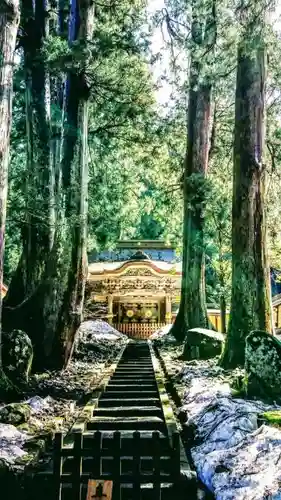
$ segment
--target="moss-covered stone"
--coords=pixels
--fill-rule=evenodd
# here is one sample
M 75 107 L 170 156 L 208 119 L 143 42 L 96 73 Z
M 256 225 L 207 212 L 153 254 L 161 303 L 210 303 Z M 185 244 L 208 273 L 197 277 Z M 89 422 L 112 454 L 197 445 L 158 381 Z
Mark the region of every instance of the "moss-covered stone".
M 183 354 L 183 359 L 187 360 L 200 359 L 209 359 L 221 354 L 223 346 L 224 341 L 224 337 L 222 334 L 215 332 L 211 330 L 200 328 L 189 329 L 186 335 Z
M 269 400 L 273 400 L 281 402 L 281 342 L 271 335 L 263 331 L 253 331 L 248 336 L 246 340 L 245 359 L 245 371 L 246 369 L 245 386 L 247 395 L 259 397 Z
M 20 330 L 13 330 L 12 332 L 3 336 L 3 364 L 5 371 L 10 379 L 15 383 L 22 382 L 27 382 L 31 369 L 33 357 L 33 349 L 31 341 L 28 335 L 24 332 Z
M 31 414 L 31 410 L 29 405 L 21 403 L 12 403 L 5 406 L 0 409 L 0 423 L 10 424 L 16 426 L 20 424 L 27 423 L 30 418 Z
M 259 417 L 263 422 L 269 425 L 273 425 L 276 426 L 281 427 L 281 410 L 272 410 L 274 411 L 269 411 L 262 413 Z
M 24 448 L 26 452 L 26 454 L 21 457 L 18 457 L 15 462 L 16 465 L 25 465 L 23 466 L 29 465 L 33 463 L 36 463 L 40 457 L 44 452 L 46 447 L 46 443 L 44 439 L 40 438 L 35 438 L 30 440 L 29 440 L 25 443 Z
M 36 421 L 35 419 L 31 418 L 30 420 L 31 421 L 25 422 L 17 426 L 17 429 L 22 432 L 24 432 L 31 435 L 36 435 L 41 433 L 42 431 L 42 425 L 40 421 Z

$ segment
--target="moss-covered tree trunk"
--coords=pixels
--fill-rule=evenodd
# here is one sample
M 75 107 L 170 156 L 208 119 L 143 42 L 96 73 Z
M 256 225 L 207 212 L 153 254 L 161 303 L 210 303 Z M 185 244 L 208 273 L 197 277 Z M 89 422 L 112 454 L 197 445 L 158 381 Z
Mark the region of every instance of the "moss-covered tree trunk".
M 179 340 L 183 340 L 188 329 L 195 327 L 209 327 L 205 299 L 205 275 L 204 228 L 204 212 L 206 196 L 206 176 L 208 164 L 211 102 L 211 85 L 206 75 L 207 55 L 216 41 L 216 23 L 215 2 L 213 2 L 211 10 L 201 22 L 198 13 L 202 6 L 200 0 L 194 0 L 192 6 L 193 11 L 192 30 L 192 39 L 193 43 L 190 68 L 190 83 L 188 113 L 187 140 L 187 150 L 184 171 L 184 210 L 183 233 L 183 252 L 181 298 L 179 311 L 172 329 L 172 333 Z M 202 51 L 206 50 L 206 60 L 202 59 Z M 204 79 L 202 77 L 203 69 L 205 73 Z
M 3 267 L 4 246 L 5 234 L 6 212 L 6 206 L 8 182 L 9 148 L 12 112 L 12 98 L 13 80 L 14 54 L 20 15 L 19 8 L 19 0 L 2 0 L 0 6 L 0 316 L 2 312 L 2 301 Z M 1 322 L 0 325 L 0 368 L 2 364 L 1 347 Z
M 29 0 L 22 0 L 22 16 L 21 23 L 24 34 L 22 41 L 24 53 L 26 116 L 26 136 L 27 153 L 26 176 L 26 202 L 25 221 L 22 229 L 23 251 L 17 270 L 11 282 L 5 304 L 9 307 L 17 306 L 31 297 L 40 283 L 45 270 L 47 258 L 52 244 L 52 233 L 50 217 L 50 206 L 55 204 L 51 196 L 50 184 L 52 164 L 50 156 L 50 87 L 49 76 L 40 53 L 44 39 L 48 31 L 48 18 L 46 10 L 46 2 L 42 0 L 35 1 Z
M 87 53 L 87 43 L 92 38 L 94 26 L 94 5 L 92 0 L 81 0 L 73 3 L 72 9 L 73 15 L 73 22 L 70 28 L 70 33 L 79 40 L 81 49 L 84 56 L 79 75 L 70 75 L 68 83 L 68 89 L 66 106 L 68 122 L 68 130 L 65 143 L 63 165 L 63 184 L 66 195 L 66 208 L 71 246 L 66 284 L 58 325 L 56 349 L 59 362 L 63 366 L 67 366 L 72 353 L 76 333 L 82 319 L 87 271 L 87 229 L 88 207 L 88 137 L 89 89 L 87 83 L 87 66 L 88 62 Z
M 71 356 L 75 334 L 81 322 L 86 278 L 87 220 L 88 163 L 87 154 L 88 105 L 89 91 L 86 84 L 86 72 L 88 61 L 88 40 L 92 38 L 94 17 L 93 5 L 92 1 L 72 0 L 69 27 L 69 42 L 71 47 L 74 42 L 78 43 L 81 51 L 81 64 L 69 74 L 61 104 L 62 117 L 61 124 L 66 124 L 60 134 L 56 133 L 57 139 L 52 139 L 52 129 L 49 136 L 48 155 L 51 160 L 46 168 L 53 166 L 53 177 L 45 172 L 45 183 L 40 184 L 40 195 L 45 195 L 45 217 L 47 224 L 47 239 L 44 245 L 42 240 L 39 241 L 39 248 L 45 255 L 40 257 L 36 250 L 36 242 L 31 240 L 30 249 L 35 252 L 34 266 L 42 266 L 41 274 L 32 290 L 22 302 L 11 300 L 12 289 L 6 300 L 7 322 L 10 329 L 16 326 L 25 330 L 32 339 L 34 347 L 34 370 L 41 370 L 46 367 L 51 368 L 62 368 L 66 366 Z M 48 223 L 51 219 L 50 202 L 53 195 L 55 199 L 55 229 Z M 26 258 L 22 264 L 23 271 L 27 269 Z M 43 153 L 44 147 L 38 149 Z M 33 111 L 36 106 L 33 100 Z M 37 224 L 34 231 L 38 231 Z M 54 186 L 54 176 L 56 181 Z
M 48 26 L 49 20 L 46 9 L 47 5 L 45 0 L 22 0 L 21 24 L 24 33 L 21 40 L 24 52 L 24 60 L 25 82 L 27 154 L 26 173 L 26 202 L 25 219 L 22 230 L 23 251 L 16 271 L 14 275 L 4 302 L 3 318 L 5 329 L 19 328 L 27 332 L 32 340 L 37 354 L 37 346 L 45 344 L 38 332 L 40 323 L 40 329 L 43 333 L 45 329 L 44 304 L 44 296 L 48 287 L 46 280 L 47 264 L 52 250 L 55 221 L 54 206 L 54 166 L 51 151 L 51 117 L 50 78 L 41 52 L 45 37 L 48 35 Z
M 263 162 L 265 111 L 265 81 L 266 77 L 265 62 L 265 52 L 262 36 L 256 39 L 256 47 L 252 49 L 253 23 L 249 21 L 238 48 L 238 56 L 236 94 L 235 127 L 234 160 L 234 177 L 232 223 L 232 291 L 230 320 L 225 348 L 222 359 L 223 366 L 232 368 L 244 364 L 245 338 L 250 331 L 255 329 L 271 331 L 271 303 L 269 270 L 266 247 L 266 230 L 264 205 L 265 185 L 265 166 Z

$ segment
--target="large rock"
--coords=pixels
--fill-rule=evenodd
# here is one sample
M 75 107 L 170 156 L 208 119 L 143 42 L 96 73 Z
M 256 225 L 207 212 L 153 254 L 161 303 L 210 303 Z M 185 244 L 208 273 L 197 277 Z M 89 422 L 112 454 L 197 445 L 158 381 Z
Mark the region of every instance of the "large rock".
M 11 380 L 16 383 L 22 381 L 27 382 L 31 370 L 33 355 L 33 349 L 31 341 L 28 335 L 24 332 L 20 330 L 14 330 L 10 333 L 4 335 L 3 350 L 3 363 L 5 371 Z
M 124 335 L 105 322 L 100 320 L 94 321 L 86 321 L 81 324 L 76 337 L 74 349 L 74 359 L 78 359 L 82 361 L 91 362 L 96 362 L 105 358 L 111 353 L 117 352 L 121 344 L 128 342 L 128 337 Z
M 220 333 L 211 330 L 200 328 L 194 328 L 187 331 L 185 342 L 183 354 L 183 358 L 186 360 L 201 359 L 209 359 L 221 354 L 222 349 L 224 341 L 224 335 Z
M 0 408 L 0 422 L 4 424 L 10 424 L 16 426 L 20 424 L 26 423 L 30 419 L 31 413 L 31 409 L 29 405 L 24 403 L 12 403 Z
M 246 372 L 245 387 L 247 394 L 253 396 L 257 396 L 268 399 L 272 399 L 281 402 L 281 342 L 271 335 L 263 331 L 253 331 L 248 336 L 246 340 L 245 359 L 245 368 Z
M 181 410 L 181 419 L 185 436 L 189 439 L 189 445 L 192 459 L 200 479 L 212 492 L 216 500 L 281 500 L 281 461 L 280 457 L 281 447 L 281 429 L 267 426 L 258 427 L 258 422 L 260 415 L 264 415 L 277 408 L 260 401 L 251 401 L 231 397 L 230 374 L 215 365 L 215 360 L 210 360 L 190 363 L 186 363 L 182 370 L 182 382 L 186 390 L 184 396 L 183 406 Z M 240 369 L 235 369 L 236 376 L 240 373 Z

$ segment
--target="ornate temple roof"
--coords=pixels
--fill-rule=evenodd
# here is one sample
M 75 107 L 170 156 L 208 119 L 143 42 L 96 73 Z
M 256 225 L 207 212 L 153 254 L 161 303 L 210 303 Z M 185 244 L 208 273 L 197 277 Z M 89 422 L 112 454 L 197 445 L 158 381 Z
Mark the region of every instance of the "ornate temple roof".
M 129 267 L 134 267 L 138 261 L 140 267 L 141 263 L 145 267 L 151 267 L 154 271 L 164 274 L 162 273 L 176 274 L 181 273 L 181 269 L 182 265 L 181 262 L 175 263 L 168 263 L 163 261 L 145 260 L 126 260 L 128 261 L 102 262 L 96 262 L 90 263 L 88 268 L 89 274 L 112 274 L 110 273 L 118 274 L 120 273 Z
M 176 254 L 175 247 L 161 240 L 127 240 L 125 241 L 119 241 L 114 250 L 105 250 L 101 252 L 97 252 L 93 251 L 89 256 L 89 264 L 96 262 L 124 262 L 130 260 L 136 253 L 138 251 L 142 252 L 147 258 L 153 261 L 160 261 L 170 263 L 175 263 L 180 261 L 180 259 Z

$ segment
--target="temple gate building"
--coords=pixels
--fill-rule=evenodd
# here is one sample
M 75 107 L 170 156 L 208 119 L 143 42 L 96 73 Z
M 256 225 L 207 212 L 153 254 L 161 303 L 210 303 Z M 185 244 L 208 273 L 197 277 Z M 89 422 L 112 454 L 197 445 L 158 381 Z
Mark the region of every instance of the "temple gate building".
M 99 253 L 94 253 L 89 256 L 89 263 L 86 300 L 86 318 L 99 318 L 109 322 L 118 330 L 134 338 L 147 338 L 158 329 L 173 322 L 179 306 L 180 298 L 182 265 L 174 247 L 162 241 L 141 240 L 141 241 L 133 240 L 129 241 L 120 241 L 115 251 L 106 251 Z M 272 282 L 274 319 L 277 333 L 281 333 L 281 293 L 278 294 L 279 288 L 275 290 Z M 208 315 L 211 322 L 217 331 L 221 331 L 221 325 L 220 310 L 208 307 Z
M 155 331 L 167 324 L 171 324 L 175 317 L 179 306 L 181 283 L 181 262 L 173 246 L 169 245 L 162 241 L 155 241 L 144 240 L 140 241 L 120 241 L 115 252 L 106 251 L 99 254 L 93 254 L 89 256 L 89 263 L 86 308 L 93 312 L 93 305 L 97 315 L 111 324 L 120 331 L 130 336 L 140 338 L 147 338 Z M 220 310 L 209 310 L 209 316 L 215 327 L 220 330 Z

